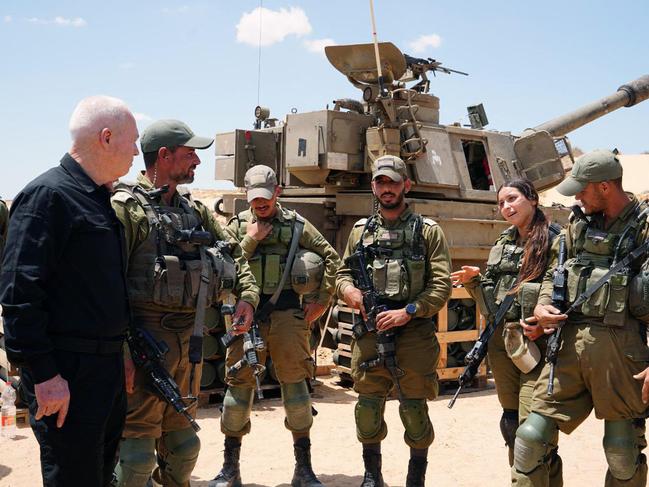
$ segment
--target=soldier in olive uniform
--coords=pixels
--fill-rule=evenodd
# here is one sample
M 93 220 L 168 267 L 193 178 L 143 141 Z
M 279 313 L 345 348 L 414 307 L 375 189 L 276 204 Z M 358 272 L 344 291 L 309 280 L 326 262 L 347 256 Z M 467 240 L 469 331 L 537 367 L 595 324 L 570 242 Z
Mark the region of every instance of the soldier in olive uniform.
M 274 365 L 281 388 L 281 394 L 286 414 L 285 425 L 293 434 L 296 463 L 292 487 L 322 487 L 311 468 L 309 432 L 313 421 L 310 397 L 306 380 L 314 374 L 309 343 L 310 325 L 323 314 L 334 292 L 335 273 L 340 263 L 339 255 L 315 227 L 294 211 L 283 208 L 277 201 L 281 191 L 273 170 L 267 166 L 257 165 L 248 170 L 244 180 L 250 209 L 240 213 L 229 221 L 226 229 L 239 240 L 240 245 L 261 290 L 260 309 L 277 293 L 278 299 L 270 316 L 259 322 L 260 332 L 266 348 L 258 353 L 259 360 L 263 365 L 268 354 Z M 230 368 L 243 357 L 242 340 L 237 340 L 228 349 L 226 360 L 228 370 L 226 380 L 228 385 L 221 418 L 221 430 L 226 435 L 223 467 L 209 487 L 236 487 L 241 485 L 239 458 L 242 437 L 251 430 L 250 418 L 255 382 L 251 369 L 247 367 L 234 374 Z M 283 287 L 279 289 L 295 232 L 299 232 L 301 228 L 296 255 Z M 239 325 L 233 320 L 235 333 L 244 333 L 250 325 Z
M 503 410 L 500 422 L 500 428 L 509 452 L 509 466 L 513 466 L 515 435 L 519 424 L 526 419 L 530 411 L 534 386 L 543 366 L 542 356 L 546 353 L 547 340 L 542 327 L 534 323 L 533 312 L 550 255 L 551 244 L 562 228 L 556 224 L 550 224 L 545 215 L 538 206 L 539 197 L 532 183 L 526 179 L 514 179 L 504 183 L 497 192 L 498 205 L 502 216 L 511 226 L 502 233 L 491 250 L 484 275 L 480 274 L 480 267 L 464 266 L 450 275 L 455 284 L 462 284 L 476 301 L 482 313 L 491 322 L 508 295 L 514 294 L 502 321 L 496 324 L 496 329 L 488 344 L 489 363 L 495 379 L 498 398 Z M 553 455 L 550 486 L 562 486 L 561 461 L 555 451 Z
M 604 419 L 603 446 L 608 465 L 605 486 L 645 486 L 647 478 L 646 457 L 641 452 L 646 445 L 644 426 L 647 410 L 649 350 L 646 345 L 646 328 L 643 322 L 649 320 L 649 305 L 646 298 L 649 287 L 646 254 L 615 273 L 605 285 L 595 292 L 575 311 L 565 315 L 552 302 L 552 269 L 557 265 L 557 257 L 553 259 L 542 283 L 539 300 L 534 312 L 539 324 L 551 332 L 562 325 L 562 342 L 555 369 L 553 395 L 547 395 L 551 367 L 546 364 L 535 386 L 531 411 L 527 420 L 517 429 L 512 484 L 519 486 L 548 486 L 550 451 L 557 445 L 558 430 L 568 435 L 587 418 L 593 409 L 597 418 Z M 645 205 L 622 189 L 622 168 L 615 154 L 609 151 L 594 151 L 579 158 L 574 165 L 571 175 L 557 187 L 561 194 L 574 196 L 580 201 L 586 216 L 574 215 L 564 233 L 567 251 L 567 305 L 606 274 L 615 264 L 643 243 L 649 236 Z
M 142 135 L 141 144 L 146 170 L 139 175 L 135 184 L 119 184 L 112 199 L 114 209 L 125 230 L 128 261 L 127 281 L 133 319 L 132 326 L 146 329 L 156 341 L 164 341 L 169 349 L 164 359 L 165 367 L 179 387 L 183 396 L 197 396 L 200 388 L 201 363 L 190 363 L 188 353 L 191 335 L 201 336 L 206 307 L 219 301 L 231 291 L 240 297 L 234 316 L 250 323 L 260 292 L 236 241 L 229 239 L 206 207 L 191 198 L 188 191 L 177 185 L 193 182 L 195 167 L 201 163 L 195 149 L 205 149 L 213 143 L 212 139 L 195 136 L 188 126 L 178 120 L 160 120 L 149 125 Z M 116 485 L 122 487 L 144 487 L 156 464 L 156 449 L 159 466 L 151 477 L 166 486 L 188 486 L 191 473 L 198 457 L 201 441 L 185 419 L 152 390 L 149 377 L 143 370 L 134 370 L 130 356 L 125 356 L 127 375 L 128 411 L 116 474 Z M 218 241 L 231 241 L 230 251 L 219 249 L 206 241 L 206 235 Z M 204 232 L 202 240 L 196 241 L 197 232 Z M 195 403 L 188 411 L 194 417 L 196 407 Z M 239 271 L 237 276 L 234 258 L 238 261 Z
M 404 438 L 411 451 L 406 487 L 424 486 L 428 449 L 434 438 L 433 427 L 428 415 L 427 401 L 435 398 L 438 393 L 436 368 L 440 350 L 432 317 L 444 306 L 450 295 L 451 290 L 449 250 L 441 228 L 432 220 L 413 213 L 404 201 L 404 197 L 411 187 L 405 163 L 396 156 L 383 156 L 376 160 L 372 176 L 372 190 L 380 205 L 378 214 L 357 222 L 350 235 L 344 254 L 345 259 L 362 247 L 373 284 L 379 295 L 379 304 L 389 308 L 376 316 L 376 328 L 379 333 L 396 332 L 396 362 L 403 375 L 399 379 L 401 396 L 399 410 L 405 430 Z M 377 333 L 366 333 L 352 341 L 352 373 L 355 389 L 359 396 L 355 411 L 357 437 L 362 444 L 365 473 L 362 487 L 383 487 L 381 468 L 381 442 L 387 435 L 387 426 L 382 418 L 386 399 L 395 385 L 392 372 L 383 363 L 373 367 L 367 365 L 377 357 Z M 346 263 L 337 271 L 336 294 L 352 308 L 358 309 L 365 317 L 370 310 L 364 309 L 362 292 L 356 287 L 350 267 Z

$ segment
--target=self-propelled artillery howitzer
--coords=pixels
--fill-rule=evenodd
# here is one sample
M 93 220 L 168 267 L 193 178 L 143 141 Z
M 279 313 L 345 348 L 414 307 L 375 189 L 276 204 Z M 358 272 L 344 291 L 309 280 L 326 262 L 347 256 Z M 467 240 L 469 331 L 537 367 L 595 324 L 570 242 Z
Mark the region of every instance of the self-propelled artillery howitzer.
M 506 179 L 523 176 L 533 181 L 538 190 L 548 189 L 560 182 L 573 161 L 571 146 L 566 134 L 618 108 L 637 104 L 649 98 L 649 75 L 621 86 L 614 94 L 516 135 L 509 132 L 485 129 L 488 121 L 482 105 L 468 107 L 470 126 L 440 124 L 440 99 L 430 92 L 430 74 L 466 75 L 433 59 L 416 58 L 403 54 L 392 42 L 378 44 L 382 76 L 380 85 L 373 43 L 327 47 L 324 51 L 331 64 L 363 93 L 360 99 L 335 99 L 330 109 L 288 114 L 282 122 L 271 118 L 268 108 L 256 107 L 254 130 L 242 129 L 216 135 L 216 179 L 230 180 L 238 187 L 243 187 L 244 174 L 252 165 L 263 164 L 274 168 L 283 187 L 282 201 L 285 206 L 295 209 L 313 223 L 341 254 L 354 223 L 373 212 L 373 199 L 370 186 L 372 161 L 384 154 L 397 155 L 406 161 L 413 186 L 408 199 L 412 209 L 437 221 L 447 237 L 454 266 L 484 264 L 495 240 L 508 225 L 500 216 L 496 203 L 496 190 Z M 217 211 L 229 216 L 248 207 L 245 195 L 241 192 L 228 194 L 217 205 Z M 347 341 L 352 332 L 339 326 L 352 326 L 348 309 L 333 310 L 330 326 L 337 329 Z M 568 211 L 548 207 L 550 218 L 559 224 L 567 221 Z M 458 373 L 449 371 L 448 377 L 457 378 Z M 442 368 L 447 363 L 443 351 Z
M 526 130 L 520 136 L 483 128 L 488 122 L 482 105 L 468 107 L 471 127 L 441 124 L 439 117 L 440 99 L 430 92 L 429 73 L 464 74 L 432 59 L 414 58 L 403 54 L 392 42 L 379 43 L 385 92 L 380 91 L 373 44 L 330 46 L 324 50 L 330 63 L 362 91 L 362 100 L 336 99 L 331 109 L 288 114 L 282 123 L 270 118 L 269 110 L 259 106 L 255 111 L 255 129 L 216 134 L 216 178 L 228 180 L 242 188 L 245 171 L 255 164 L 265 164 L 276 170 L 280 184 L 284 185 L 283 202 L 308 217 L 341 252 L 353 223 L 372 212 L 370 174 L 372 161 L 384 154 L 398 155 L 407 162 L 414 187 L 409 196 L 414 210 L 436 220 L 442 227 L 450 244 L 454 266 L 485 261 L 492 243 L 506 226 L 495 209 L 495 189 L 509 177 L 525 176 L 534 182 L 538 190 L 552 187 L 562 180 L 572 160 L 572 151 L 566 134 L 618 108 L 637 104 L 649 98 L 649 75 L 621 86 L 615 93 L 558 118 Z M 243 194 L 228 194 L 217 210 L 229 215 L 248 207 Z

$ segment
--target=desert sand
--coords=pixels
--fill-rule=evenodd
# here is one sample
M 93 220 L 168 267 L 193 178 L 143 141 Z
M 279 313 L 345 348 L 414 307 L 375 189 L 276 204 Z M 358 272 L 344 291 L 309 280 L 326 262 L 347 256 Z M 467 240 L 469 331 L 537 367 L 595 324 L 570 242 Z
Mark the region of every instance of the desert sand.
M 449 394 L 428 403 L 437 438 L 430 450 L 426 485 L 438 487 L 501 487 L 509 484 L 507 452 L 499 431 L 500 408 L 492 384 L 487 390 L 462 394 L 452 410 L 447 409 Z M 357 487 L 361 483 L 363 471 L 360 445 L 355 438 L 353 412 L 356 395 L 352 390 L 340 386 L 335 376 L 323 377 L 314 389 L 313 400 L 318 412 L 312 431 L 314 469 L 323 483 L 331 487 Z M 255 403 L 252 416 L 252 433 L 244 439 L 241 468 L 244 485 L 251 487 L 289 487 L 294 464 L 290 434 L 283 426 L 283 411 L 280 399 L 268 399 Z M 606 466 L 601 447 L 603 424 L 591 416 L 574 434 L 560 437 L 560 452 L 564 462 L 564 482 L 566 486 L 602 485 Z M 0 439 L 0 487 L 33 487 L 41 485 L 38 446 L 29 428 L 21 428 L 15 440 Z M 192 481 L 194 487 L 204 487 L 220 468 L 222 461 L 223 437 L 219 429 L 220 412 L 218 406 L 199 409 L 198 418 L 202 448 Z M 390 431 L 383 445 L 383 471 L 386 484 L 391 487 L 404 486 L 408 459 L 408 450 L 402 439 L 403 428 L 399 419 L 397 400 L 389 400 L 385 416 Z

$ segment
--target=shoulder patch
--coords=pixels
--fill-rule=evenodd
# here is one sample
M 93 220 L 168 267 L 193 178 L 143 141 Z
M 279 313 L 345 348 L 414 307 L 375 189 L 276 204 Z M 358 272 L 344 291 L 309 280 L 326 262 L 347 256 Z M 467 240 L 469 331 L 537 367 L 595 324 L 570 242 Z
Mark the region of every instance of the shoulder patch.
M 430 218 L 426 217 L 424 217 L 423 220 L 424 224 L 431 226 L 433 226 L 438 225 L 436 221 Z
M 354 227 L 363 226 L 366 224 L 367 220 L 367 218 L 363 218 L 354 223 Z

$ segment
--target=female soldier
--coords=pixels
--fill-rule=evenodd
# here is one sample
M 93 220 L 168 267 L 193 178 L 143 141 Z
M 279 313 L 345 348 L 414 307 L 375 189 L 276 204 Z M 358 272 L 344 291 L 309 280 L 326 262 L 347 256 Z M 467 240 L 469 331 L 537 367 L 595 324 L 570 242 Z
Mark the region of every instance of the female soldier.
M 490 252 L 485 273 L 481 275 L 479 267 L 465 266 L 450 275 L 454 285 L 462 284 L 476 301 L 486 319 L 493 319 L 499 306 L 508 294 L 515 294 L 513 302 L 490 340 L 488 350 L 489 362 L 494 375 L 498 397 L 503 409 L 500 425 L 501 432 L 509 449 L 509 464 L 513 465 L 513 451 L 516 429 L 529 413 L 534 385 L 543 367 L 543 360 L 547 341 L 542 328 L 534 323 L 533 310 L 536 303 L 541 281 L 546 270 L 553 238 L 560 232 L 560 226 L 550 223 L 538 206 L 539 197 L 531 182 L 525 179 L 515 179 L 506 182 L 498 191 L 497 196 L 499 208 L 502 216 L 511 226 L 501 234 Z M 561 460 L 554 450 L 550 485 L 561 485 Z

